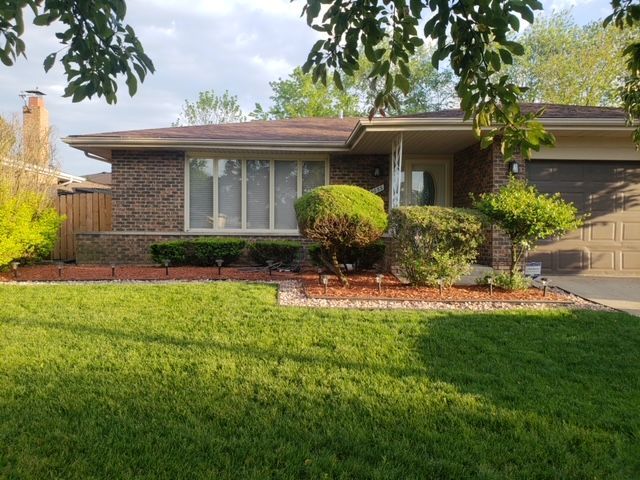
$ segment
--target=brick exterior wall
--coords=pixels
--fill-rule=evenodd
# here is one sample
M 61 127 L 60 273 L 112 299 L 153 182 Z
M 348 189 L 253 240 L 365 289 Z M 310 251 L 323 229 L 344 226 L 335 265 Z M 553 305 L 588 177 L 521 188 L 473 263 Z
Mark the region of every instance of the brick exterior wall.
M 76 235 L 76 262 L 85 264 L 124 263 L 150 264 L 149 246 L 155 242 L 202 237 L 204 235 L 184 233 L 184 153 L 168 151 L 114 151 L 112 156 L 113 200 L 113 232 L 80 233 Z M 388 197 L 388 173 L 389 157 L 385 155 L 351 156 L 340 156 L 331 157 L 329 172 L 330 184 L 354 184 L 369 189 L 384 183 L 385 189 L 381 194 L 387 205 Z M 258 236 L 253 235 L 236 235 L 250 240 L 283 238 L 303 240 L 299 237 Z M 380 168 L 380 176 L 374 177 L 375 167 Z
M 472 203 L 471 194 L 477 195 L 488 192 L 494 192 L 507 183 L 509 178 L 508 166 L 505 162 L 500 150 L 500 144 L 496 142 L 491 147 L 482 150 L 478 143 L 454 154 L 453 167 L 453 207 L 470 207 Z M 480 250 L 478 262 L 498 270 L 507 270 L 510 264 L 510 248 L 511 244 L 507 236 L 498 227 L 492 227 L 486 230 L 486 242 Z M 516 176 L 524 180 L 526 173 L 526 166 L 520 157 L 516 158 L 521 170 Z
M 184 226 L 184 152 L 168 151 L 122 151 L 114 150 L 112 156 L 112 173 L 113 231 L 162 231 L 167 232 L 182 231 Z
M 388 155 L 333 155 L 330 160 L 329 184 L 341 184 L 356 185 L 368 190 L 372 189 L 380 185 L 384 185 L 384 191 L 378 194 L 383 198 L 385 204 L 385 208 L 388 208 L 389 194 L 389 164 L 390 160 Z M 374 177 L 374 171 L 378 167 L 380 171 L 380 176 Z

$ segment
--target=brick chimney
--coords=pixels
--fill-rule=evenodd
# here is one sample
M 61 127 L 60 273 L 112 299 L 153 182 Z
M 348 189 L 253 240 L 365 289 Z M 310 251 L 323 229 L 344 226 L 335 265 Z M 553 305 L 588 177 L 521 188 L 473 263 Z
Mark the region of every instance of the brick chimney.
M 33 163 L 45 167 L 49 167 L 51 160 L 51 152 L 49 138 L 49 116 L 42 94 L 38 93 L 29 93 L 27 99 L 26 104 L 23 108 L 23 132 L 24 152 L 27 156 L 27 160 Z

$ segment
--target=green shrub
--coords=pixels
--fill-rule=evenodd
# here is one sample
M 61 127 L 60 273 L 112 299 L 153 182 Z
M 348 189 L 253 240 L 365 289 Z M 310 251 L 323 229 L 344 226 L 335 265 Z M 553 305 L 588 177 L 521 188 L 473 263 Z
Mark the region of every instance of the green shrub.
M 488 285 L 489 278 L 493 278 L 493 282 L 494 286 L 507 290 L 526 290 L 531 286 L 532 280 L 524 275 L 520 272 L 513 275 L 510 273 L 488 274 L 483 277 L 476 279 L 476 284 L 481 285 Z
M 484 240 L 482 219 L 476 212 L 464 209 L 429 206 L 413 206 L 394 209 L 391 213 L 390 223 L 394 238 L 398 263 L 412 284 L 436 286 L 441 278 L 448 287 L 469 271 L 470 266 L 477 256 L 478 249 Z
M 338 260 L 340 264 L 355 264 L 358 269 L 367 270 L 372 268 L 384 258 L 386 247 L 384 240 L 379 240 L 363 247 L 354 247 L 338 254 Z M 313 263 L 318 266 L 324 266 L 321 255 L 321 248 L 319 244 L 311 244 L 308 248 L 310 258 Z M 324 254 L 325 258 L 328 256 L 326 252 Z
M 12 191 L 9 185 L 3 182 L 0 186 L 0 268 L 16 260 L 29 261 L 46 257 L 51 253 L 57 239 L 57 232 L 64 219 L 52 208 L 43 207 L 43 196 L 35 192 L 24 191 L 16 193 Z
M 386 231 L 388 224 L 388 218 L 382 198 L 362 188 L 348 185 L 331 185 L 314 189 L 296 201 L 295 206 L 298 225 L 302 235 L 320 244 L 323 263 L 330 268 L 341 280 L 343 284 L 348 285 L 348 281 L 340 271 L 338 257 L 340 253 L 354 247 L 364 247 L 378 240 Z
M 268 260 L 276 262 L 282 262 L 285 264 L 291 264 L 296 258 L 302 247 L 301 242 L 275 240 L 273 241 L 257 241 L 248 245 L 249 254 L 253 261 L 260 265 L 266 265 Z
M 521 261 L 525 253 L 535 246 L 536 242 L 548 238 L 562 235 L 581 226 L 584 220 L 577 215 L 577 209 L 570 203 L 565 202 L 559 194 L 552 195 L 540 194 L 534 186 L 529 185 L 524 181 L 511 177 L 509 183 L 494 193 L 481 194 L 479 199 L 474 199 L 474 206 L 508 235 L 511 241 L 511 265 L 510 272 L 513 277 L 519 271 Z
M 150 247 L 151 255 L 154 262 L 158 263 L 162 263 L 165 259 L 169 260 L 171 265 L 215 266 L 215 259 L 223 259 L 225 265 L 229 265 L 235 262 L 240 256 L 246 244 L 245 240 L 233 238 L 200 238 L 193 240 L 182 240 L 152 244 Z

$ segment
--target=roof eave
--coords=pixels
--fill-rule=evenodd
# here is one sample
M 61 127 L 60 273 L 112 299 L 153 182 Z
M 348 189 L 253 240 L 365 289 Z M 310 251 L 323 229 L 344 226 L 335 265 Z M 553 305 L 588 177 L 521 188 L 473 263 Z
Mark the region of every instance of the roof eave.
M 73 148 L 84 150 L 93 148 L 110 149 L 138 149 L 142 148 L 187 150 L 216 149 L 280 150 L 324 152 L 343 151 L 348 150 L 343 142 L 301 141 L 283 141 L 279 140 L 271 141 L 191 139 L 134 138 L 95 136 L 72 136 L 61 139 Z

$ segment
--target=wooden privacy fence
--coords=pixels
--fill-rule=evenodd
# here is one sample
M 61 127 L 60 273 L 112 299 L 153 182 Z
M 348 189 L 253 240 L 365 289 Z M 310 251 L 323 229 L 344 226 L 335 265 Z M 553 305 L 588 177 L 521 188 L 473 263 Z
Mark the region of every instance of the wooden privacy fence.
M 55 201 L 55 206 L 59 214 L 67 216 L 58 234 L 58 240 L 54 249 L 53 260 L 74 260 L 76 255 L 75 246 L 75 233 L 83 232 L 110 231 L 112 227 L 112 202 L 110 194 L 100 193 L 75 193 L 66 195 L 58 195 Z

